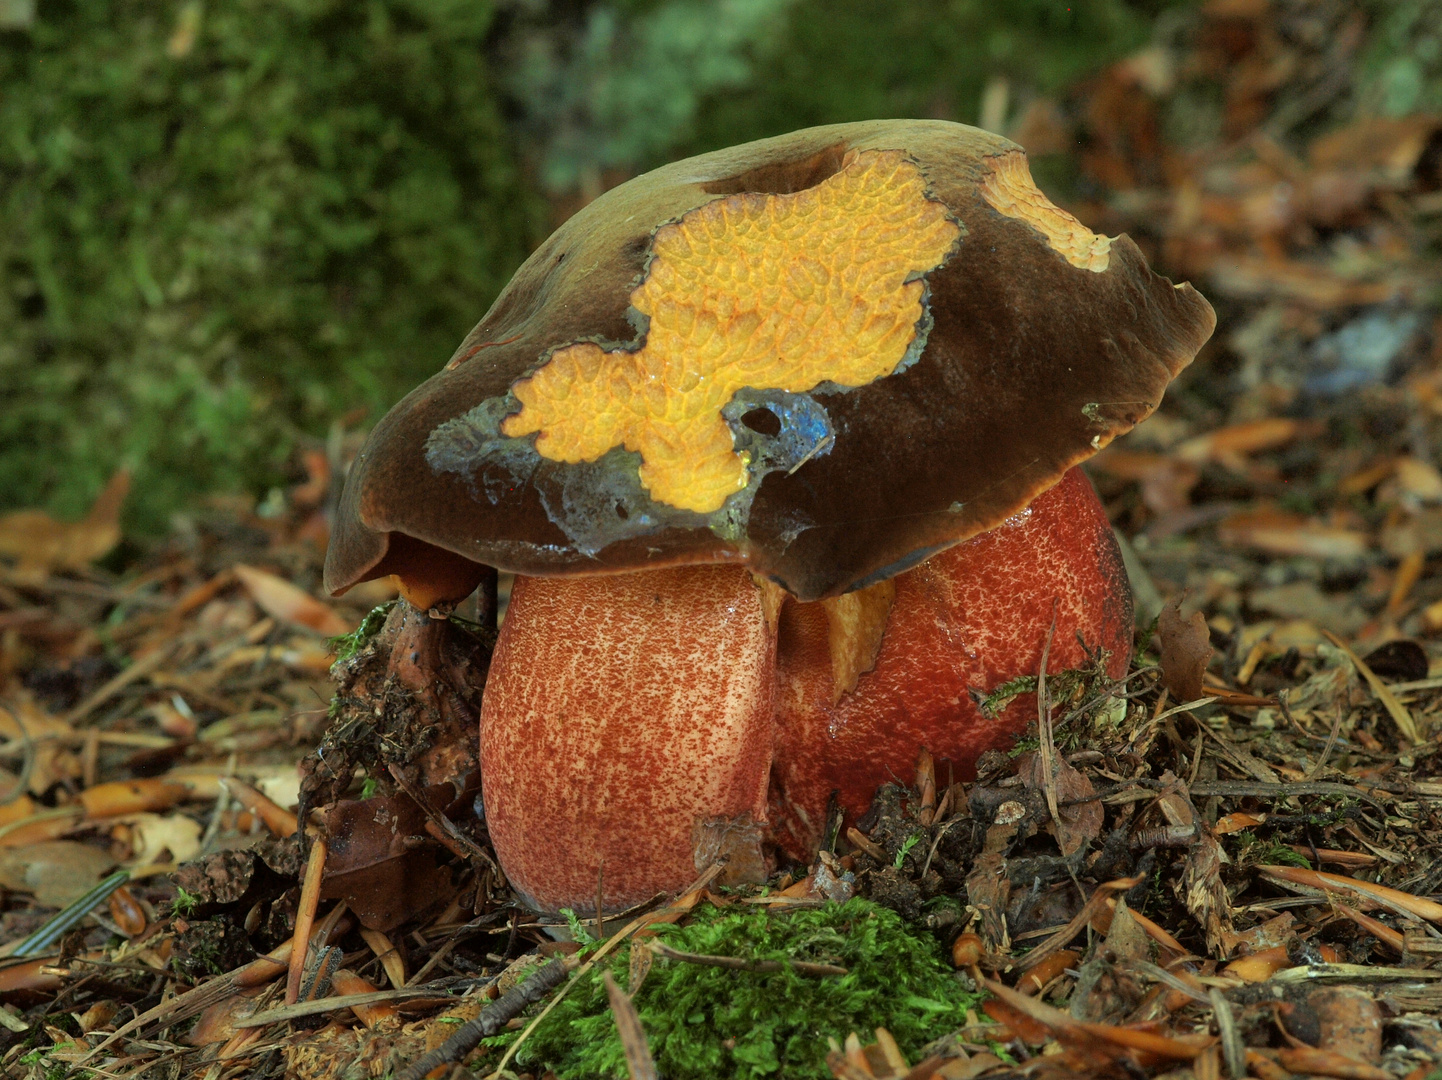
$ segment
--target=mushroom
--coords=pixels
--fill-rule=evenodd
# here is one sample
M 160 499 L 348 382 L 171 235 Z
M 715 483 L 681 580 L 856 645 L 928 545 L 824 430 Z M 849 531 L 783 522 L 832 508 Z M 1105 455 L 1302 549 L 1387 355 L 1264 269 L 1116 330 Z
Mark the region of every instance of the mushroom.
M 499 860 L 517 891 L 537 909 L 613 910 L 687 883 L 697 847 L 746 849 L 765 836 L 799 857 L 814 849 L 831 792 L 855 814 L 881 781 L 907 772 L 923 746 L 966 769 L 980 749 L 1001 744 L 1025 723 L 1018 707 L 987 721 L 971 701 L 1014 676 L 1034 674 L 1048 633 L 1052 671 L 1104 650 L 1115 673 L 1130 659 L 1130 596 L 1104 511 L 1076 465 L 1148 415 L 1213 330 L 1214 314 L 1200 294 L 1152 273 L 1129 238 L 1096 236 L 1039 192 L 1017 145 L 971 127 L 938 121 L 879 121 L 811 129 L 674 163 L 611 190 L 577 213 L 533 254 L 444 368 L 379 422 L 348 475 L 325 569 L 330 591 L 391 573 L 412 605 L 440 616 L 495 568 L 518 575 L 484 690 L 479 739 L 486 819 Z

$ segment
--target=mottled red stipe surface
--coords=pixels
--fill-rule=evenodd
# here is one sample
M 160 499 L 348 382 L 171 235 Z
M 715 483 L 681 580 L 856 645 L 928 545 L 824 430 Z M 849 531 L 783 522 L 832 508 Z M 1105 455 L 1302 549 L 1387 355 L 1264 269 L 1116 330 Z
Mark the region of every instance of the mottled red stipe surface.
M 830 792 L 837 790 L 850 817 L 864 813 L 877 786 L 892 779 L 911 783 L 920 747 L 953 762 L 958 780 L 974 775 L 973 762 L 986 749 L 1008 747 L 1036 716 L 1035 694 L 1019 696 L 996 720 L 984 719 L 970 697 L 971 687 L 986 693 L 1015 676 L 1036 674 L 1055 599 L 1056 628 L 1048 661 L 1049 672 L 1081 666 L 1086 658 L 1077 638 L 1111 651 L 1110 674 L 1120 678 L 1129 664 L 1133 618 L 1130 590 L 1105 511 L 1085 474 L 1075 468 L 1018 517 L 977 538 L 947 550 L 897 578 L 897 592 L 875 669 L 861 677 L 857 689 L 833 708 L 826 622 L 819 606 L 788 602 L 782 612 L 778 650 L 777 732 L 769 817 L 773 832 L 791 854 L 804 858 L 818 844 Z
M 490 672 L 482 713 L 481 749 L 488 823 L 496 851 L 518 891 L 539 908 L 593 908 L 599 871 L 608 908 L 618 908 L 682 886 L 693 877 L 692 830 L 696 820 L 750 814 L 768 818 L 773 835 L 792 855 L 808 859 L 818 844 L 832 790 L 852 818 L 863 813 L 880 783 L 911 780 L 920 748 L 954 762 L 958 778 L 968 777 L 982 750 L 1008 747 L 1036 716 L 1035 695 L 1019 696 L 997 719 L 984 719 L 969 694 L 1036 671 L 1055 609 L 1049 671 L 1081 666 L 1087 659 L 1079 639 L 1111 652 L 1110 671 L 1119 678 L 1129 663 L 1132 620 L 1130 590 L 1105 513 L 1087 478 L 1075 468 L 1018 517 L 901 575 L 876 668 L 834 707 L 826 619 L 822 605 L 786 602 L 775 642 L 765 624 L 759 592 L 746 569 L 705 566 L 576 579 L 518 578 Z
M 481 754 L 487 817 L 492 842 L 513 886 L 542 910 L 570 906 L 593 910 L 599 872 L 608 907 L 619 907 L 683 885 L 694 877 L 691 830 L 696 819 L 749 814 L 764 818 L 772 723 L 774 643 L 762 612 L 760 592 L 746 571 L 731 567 L 696 566 L 622 575 L 572 579 L 517 578 L 488 679 L 481 718 Z

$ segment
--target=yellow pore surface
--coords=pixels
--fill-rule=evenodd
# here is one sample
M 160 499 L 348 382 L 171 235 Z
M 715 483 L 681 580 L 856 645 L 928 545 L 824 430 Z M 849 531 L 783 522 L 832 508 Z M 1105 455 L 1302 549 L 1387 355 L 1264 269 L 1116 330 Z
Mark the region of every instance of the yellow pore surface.
M 721 410 L 742 387 L 804 392 L 827 380 L 855 388 L 892 373 L 912 343 L 922 314 L 923 282 L 910 279 L 940 265 L 962 232 L 940 203 L 927 197 L 922 174 L 900 151 L 864 151 L 817 186 L 790 195 L 740 194 L 706 203 L 656 231 L 647 277 L 631 294 L 630 303 L 651 320 L 640 350 L 606 350 L 590 342 L 559 348 L 536 374 L 513 387 L 523 409 L 506 420 L 502 431 L 513 438 L 538 431 L 537 452 L 553 461 L 593 461 L 617 445 L 641 454 L 640 479 L 656 501 L 700 513 L 713 512 L 747 483 L 747 456 L 737 452 Z
M 1052 248 L 1064 256 L 1073 267 L 1098 272 L 1108 268 L 1111 238 L 1093 233 L 1068 212 L 1053 204 L 1036 186 L 1031 176 L 1025 154 L 1018 149 L 991 160 L 992 171 L 981 184 L 981 194 L 989 205 L 1006 216 L 1025 222 L 1041 233 Z

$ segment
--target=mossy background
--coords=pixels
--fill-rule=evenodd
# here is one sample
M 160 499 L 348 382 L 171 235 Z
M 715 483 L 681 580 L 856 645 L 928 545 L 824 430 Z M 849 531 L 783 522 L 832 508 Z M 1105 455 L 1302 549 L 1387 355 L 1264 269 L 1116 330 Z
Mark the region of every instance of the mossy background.
M 1012 115 L 1036 94 L 1054 94 L 1173 28 L 1196 3 L 1192 0 L 738 0 L 0 0 L 0 510 L 32 505 L 75 516 L 121 463 L 137 473 L 125 524 L 132 535 L 164 531 L 172 513 L 215 491 L 261 493 L 287 478 L 298 442 L 318 442 L 338 419 L 364 429 L 405 391 L 439 367 L 533 246 L 587 196 L 670 158 L 813 124 L 875 117 L 930 116 L 974 122 L 988 80 L 1010 79 Z M 1374 1 L 1362 105 L 1380 113 L 1437 108 L 1442 95 L 1439 0 Z
M 713 1080 L 717 1078 L 824 1077 L 828 1036 L 840 1042 L 853 1031 L 870 1043 L 874 1027 L 885 1026 L 914 1061 L 926 1042 L 955 1030 L 979 999 L 953 970 L 933 936 L 909 927 L 894 911 L 860 899 L 810 910 L 769 912 L 748 906 L 725 909 L 702 905 L 681 926 L 661 926 L 656 935 L 674 949 L 701 954 L 829 963 L 849 968 L 847 976 L 807 977 L 791 972 L 760 974 L 657 959 L 633 1000 L 660 1073 L 672 1080 Z M 555 1008 L 520 1051 L 521 1064 L 551 1068 L 561 1080 L 592 1080 L 629 1075 L 598 967 Z M 620 987 L 628 987 L 630 946 L 623 946 L 608 964 Z M 508 1045 L 516 1035 L 491 1040 L 491 1045 Z

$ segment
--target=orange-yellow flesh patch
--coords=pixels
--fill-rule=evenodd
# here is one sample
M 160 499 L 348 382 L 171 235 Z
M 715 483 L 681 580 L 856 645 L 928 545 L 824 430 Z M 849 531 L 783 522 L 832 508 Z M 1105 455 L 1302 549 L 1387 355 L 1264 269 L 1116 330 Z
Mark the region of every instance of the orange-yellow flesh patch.
M 1052 203 L 1033 181 L 1025 154 L 1019 150 L 990 159 L 991 171 L 981 183 L 981 195 L 991 207 L 1004 215 L 1024 222 L 1043 234 L 1048 244 L 1076 268 L 1099 272 L 1108 268 L 1111 238 L 1093 233 L 1070 213 Z
M 899 151 L 867 151 L 855 155 L 843 169 L 813 188 L 787 195 L 744 193 L 709 202 L 656 231 L 647 278 L 632 292 L 630 303 L 651 320 L 641 349 L 608 351 L 590 342 L 559 348 L 545 366 L 513 388 L 523 408 L 502 426 L 512 438 L 538 431 L 537 452 L 548 459 L 572 463 L 595 460 L 617 445 L 641 454 L 640 479 L 656 501 L 700 513 L 713 512 L 747 483 L 746 464 L 720 411 L 742 387 L 805 392 L 828 380 L 844 386 L 862 386 L 893 372 L 914 340 L 923 311 L 923 282 L 912 279 L 941 264 L 962 232 L 940 203 L 927 197 L 921 171 Z

